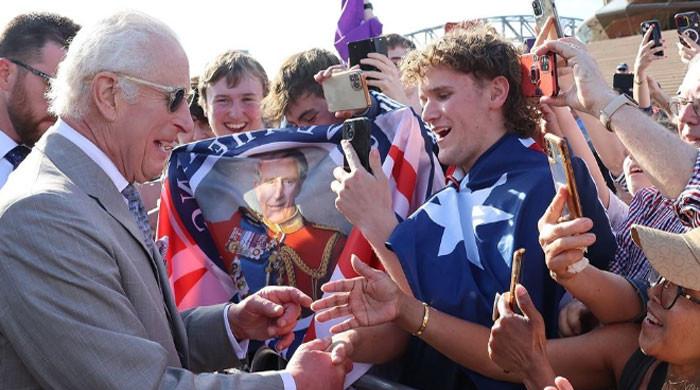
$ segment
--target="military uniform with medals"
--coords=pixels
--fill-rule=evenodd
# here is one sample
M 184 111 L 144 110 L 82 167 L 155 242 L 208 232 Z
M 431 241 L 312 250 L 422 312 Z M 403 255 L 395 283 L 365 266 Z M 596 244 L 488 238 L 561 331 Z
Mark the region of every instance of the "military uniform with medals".
M 292 217 L 282 223 L 274 224 L 267 221 L 259 214 L 252 210 L 241 207 L 229 220 L 209 224 L 209 230 L 213 237 L 222 261 L 241 294 L 240 299 L 268 285 L 287 285 L 297 287 L 315 300 L 321 297 L 320 286 L 329 279 L 335 267 L 336 262 L 345 244 L 345 236 L 336 229 L 307 221 L 298 209 Z

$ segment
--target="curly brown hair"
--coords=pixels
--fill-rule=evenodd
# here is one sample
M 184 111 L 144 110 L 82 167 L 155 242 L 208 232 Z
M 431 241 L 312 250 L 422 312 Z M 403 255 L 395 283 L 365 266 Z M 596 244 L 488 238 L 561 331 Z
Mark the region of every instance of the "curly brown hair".
M 404 60 L 401 67 L 403 81 L 408 84 L 416 85 L 422 81 L 431 68 L 439 66 L 445 66 L 455 71 L 473 75 L 478 80 L 492 80 L 500 75 L 507 79 L 509 86 L 508 96 L 503 107 L 506 128 L 521 137 L 530 137 L 534 134 L 538 117 L 537 107 L 523 95 L 521 85 L 521 67 L 519 59 L 520 52 L 515 46 L 498 35 L 493 29 L 483 25 L 476 25 L 468 29 L 456 29 L 423 49 L 410 52 Z

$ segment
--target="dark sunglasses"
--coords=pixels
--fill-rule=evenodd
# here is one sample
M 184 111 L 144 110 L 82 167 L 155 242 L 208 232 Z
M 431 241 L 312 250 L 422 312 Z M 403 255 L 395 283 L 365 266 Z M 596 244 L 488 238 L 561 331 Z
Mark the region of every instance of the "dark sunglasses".
M 168 108 L 170 112 L 176 112 L 182 103 L 186 102 L 188 106 L 191 104 L 194 94 L 183 87 L 172 87 L 159 84 L 128 75 L 120 74 L 120 76 L 130 81 L 149 87 L 165 94 L 168 98 Z
M 48 74 L 18 60 L 13 59 L 9 59 L 9 61 L 21 67 L 35 75 L 41 78 L 48 84 L 50 83 L 53 78 L 54 80 L 54 76 Z

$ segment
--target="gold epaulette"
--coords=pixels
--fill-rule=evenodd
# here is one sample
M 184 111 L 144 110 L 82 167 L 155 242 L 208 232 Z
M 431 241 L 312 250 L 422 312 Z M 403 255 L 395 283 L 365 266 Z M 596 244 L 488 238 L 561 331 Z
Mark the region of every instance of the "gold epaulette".
M 332 231 L 338 233 L 342 235 L 342 231 L 334 227 L 327 225 L 320 224 L 307 221 L 306 221 L 311 227 L 318 228 L 324 230 Z

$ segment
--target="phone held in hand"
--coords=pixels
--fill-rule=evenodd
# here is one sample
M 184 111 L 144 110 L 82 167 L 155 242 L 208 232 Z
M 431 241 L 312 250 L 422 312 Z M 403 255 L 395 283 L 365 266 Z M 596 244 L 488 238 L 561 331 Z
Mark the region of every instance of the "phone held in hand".
M 562 216 L 562 220 L 570 220 L 582 217 L 583 215 L 578 193 L 572 164 L 570 148 L 566 139 L 549 133 L 545 135 L 546 151 L 555 188 L 557 192 L 561 187 L 566 186 L 569 194 L 568 199 L 563 211 Z
M 330 112 L 362 110 L 368 108 L 371 104 L 371 99 L 366 81 L 360 70 L 351 70 L 335 73 L 322 83 L 323 92 Z
M 673 16 L 677 29 L 679 35 L 684 35 L 698 44 L 700 44 L 700 14 L 696 11 L 691 11 L 689 12 L 679 13 Z M 683 46 L 688 47 L 688 45 L 680 36 L 679 38 L 680 42 Z
M 527 97 L 556 96 L 559 92 L 559 88 L 557 70 L 556 55 L 550 52 L 542 56 L 538 56 L 534 53 L 520 55 L 521 73 L 521 83 L 523 95 Z
M 521 275 L 522 263 L 525 252 L 525 248 L 520 248 L 513 253 L 511 268 L 511 274 L 509 291 L 510 293 L 510 301 L 508 302 L 509 306 L 514 312 L 519 313 L 519 310 L 516 303 L 515 293 L 515 289 L 520 280 Z M 499 317 L 499 313 L 497 307 L 498 301 L 502 295 L 498 292 L 495 296 L 492 312 L 492 320 L 495 322 Z
M 386 55 L 388 54 L 388 50 L 386 42 L 386 38 L 382 36 L 379 36 L 363 40 L 350 42 L 348 43 L 349 61 L 350 66 L 359 65 L 361 70 L 368 71 L 378 70 L 376 67 L 368 65 L 360 64 L 360 59 L 367 58 L 369 53 L 378 53 Z
M 653 30 L 649 41 L 653 40 L 654 42 L 652 48 L 662 47 L 661 39 L 662 41 L 661 32 L 661 28 L 660 23 L 656 20 L 648 20 L 641 23 L 640 27 L 642 36 L 645 35 L 648 30 L 653 27 Z M 664 56 L 663 51 L 653 53 L 657 56 Z
M 556 6 L 554 0 L 532 0 L 532 8 L 536 23 L 541 32 L 544 27 L 548 19 L 551 15 L 554 19 L 556 33 L 558 38 L 563 38 L 564 36 L 563 30 L 560 23 Z
M 363 40 L 350 42 L 348 43 L 349 61 L 349 66 L 360 65 L 360 69 L 364 71 L 380 71 L 376 67 L 369 65 L 361 64 L 360 59 L 367 58 L 369 53 L 379 53 L 384 55 L 388 55 L 388 49 L 385 37 L 379 36 Z M 380 89 L 376 87 L 369 87 L 370 90 L 380 91 Z
M 369 162 L 369 155 L 371 147 L 371 123 L 369 119 L 365 117 L 360 117 L 356 118 L 352 118 L 344 121 L 342 131 L 342 139 L 349 141 L 359 159 L 362 166 L 370 173 L 372 173 Z M 350 169 L 346 156 L 343 164 L 346 171 L 350 171 Z

